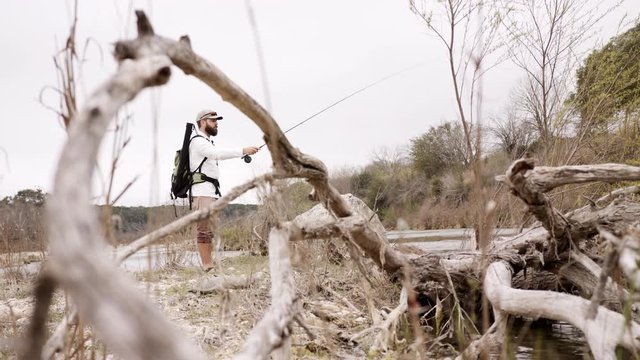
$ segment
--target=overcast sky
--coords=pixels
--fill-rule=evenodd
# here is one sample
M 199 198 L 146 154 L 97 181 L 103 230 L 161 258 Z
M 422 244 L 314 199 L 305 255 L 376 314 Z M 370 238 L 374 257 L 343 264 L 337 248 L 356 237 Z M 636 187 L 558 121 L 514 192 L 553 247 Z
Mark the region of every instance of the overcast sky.
M 287 134 L 293 145 L 325 162 L 330 170 L 366 165 L 376 152 L 401 148 L 430 127 L 455 118 L 453 95 L 444 48 L 410 11 L 406 0 L 311 1 L 293 0 L 252 1 L 267 71 L 273 116 L 283 129 L 287 129 L 344 96 L 383 77 L 417 64 L 422 65 L 360 93 Z M 63 0 L 4 1 L 0 21 L 0 45 L 3 50 L 0 69 L 0 199 L 26 188 L 39 188 L 50 192 L 57 160 L 66 135 L 56 115 L 39 104 L 38 97 L 43 88 L 57 84 L 52 57 L 63 45 L 72 21 L 72 2 Z M 217 1 L 92 1 L 79 4 L 78 49 L 85 60 L 78 75 L 79 103 L 115 71 L 116 65 L 110 54 L 114 40 L 135 37 L 135 9 L 145 10 L 158 34 L 175 38 L 188 33 L 195 51 L 212 62 L 261 103 L 265 105 L 256 47 L 245 0 Z M 118 205 L 152 205 L 168 202 L 174 151 L 180 147 L 185 123 L 203 108 L 213 108 L 226 118 L 219 123 L 218 147 L 238 147 L 262 144 L 260 131 L 250 120 L 197 80 L 175 69 L 168 86 L 143 92 L 125 111 L 132 116 L 129 132 L 132 140 L 125 150 L 115 178 L 114 193 L 118 192 L 138 174 L 139 179 Z M 265 147 L 248 166 L 241 159 L 221 162 L 221 180 L 223 192 L 269 170 L 271 161 Z M 507 63 L 484 80 L 484 108 L 487 114 L 499 111 L 519 75 Z M 111 158 L 112 136 L 104 139 L 95 184 L 96 202 L 100 202 Z M 628 0 L 623 7 L 607 18 L 600 37 L 606 39 L 615 34 L 617 22 L 625 11 L 632 17 L 640 15 L 640 0 Z M 53 91 L 46 90 L 43 98 L 48 105 L 57 106 L 58 99 Z M 246 195 L 238 202 L 255 202 L 255 195 Z

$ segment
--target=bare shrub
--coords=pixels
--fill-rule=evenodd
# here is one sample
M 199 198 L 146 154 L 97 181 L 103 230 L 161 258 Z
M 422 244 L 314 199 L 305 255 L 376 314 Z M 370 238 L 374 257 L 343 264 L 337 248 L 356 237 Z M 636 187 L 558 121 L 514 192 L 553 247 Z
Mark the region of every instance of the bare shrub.
M 554 153 L 553 146 L 556 139 L 560 139 L 570 133 L 573 120 L 569 102 L 572 83 L 574 79 L 574 72 L 584 55 L 583 43 L 594 37 L 596 26 L 605 15 L 620 4 L 619 0 L 609 3 L 568 0 L 546 0 L 542 1 L 514 1 L 511 5 L 513 10 L 500 19 L 510 35 L 511 40 L 510 55 L 512 62 L 525 73 L 525 80 L 516 91 L 516 101 L 525 116 L 524 120 L 534 127 L 540 142 L 540 156 L 546 164 L 571 164 L 573 151 L 566 152 L 563 157 L 547 156 Z M 574 149 L 580 147 L 580 140 L 573 143 Z M 551 160 L 563 160 L 557 162 Z
M 471 190 L 474 184 L 479 183 L 483 186 L 488 198 L 496 202 L 495 214 L 496 218 L 496 225 L 500 227 L 516 227 L 522 224 L 525 208 L 517 200 L 512 198 L 502 184 L 495 181 L 495 176 L 501 174 L 510 162 L 510 156 L 503 151 L 499 150 L 487 155 L 482 161 L 482 172 L 479 179 L 476 179 L 475 172 L 468 170 L 463 171 L 450 170 L 422 185 L 422 187 L 430 186 L 429 196 L 413 212 L 406 216 L 412 226 L 422 229 L 436 229 L 470 227 L 474 224 L 472 208 L 479 206 L 483 200 Z
M 514 97 L 512 96 L 509 104 L 500 116 L 494 117 L 491 132 L 497 140 L 498 148 L 507 153 L 512 161 L 523 156 L 525 152 L 533 150 L 533 146 L 536 138 L 535 134 L 535 129 L 530 122 L 526 121 L 526 115 L 522 109 L 519 109 Z
M 253 253 L 259 253 L 259 242 L 254 241 L 254 237 L 252 225 L 253 221 L 258 215 L 254 214 L 247 218 L 236 219 L 225 222 L 221 222 L 219 231 L 218 232 L 222 242 L 222 246 L 224 250 L 247 250 Z
M 350 193 L 362 199 L 378 214 L 387 228 L 395 227 L 397 219 L 406 217 L 418 208 L 428 193 L 428 189 L 424 185 L 426 181 L 425 177 L 413 168 L 403 150 L 390 151 L 386 150 L 378 150 L 374 156 L 371 163 L 359 170 L 349 170 L 347 174 L 341 173 L 335 181 L 338 185 L 350 190 L 343 193 Z
M 46 199 L 46 194 L 39 190 L 26 189 L 20 191 L 13 196 L 6 197 L 0 201 L 0 229 L 0 253 L 27 251 L 45 251 L 46 230 L 42 221 L 44 214 L 44 206 Z
M 414 227 L 424 229 L 464 228 L 470 226 L 473 222 L 473 212 L 467 207 L 457 207 L 445 202 L 435 201 L 428 198 L 423 204 L 416 216 L 412 221 Z
M 264 255 L 266 254 L 268 236 L 270 229 L 280 221 L 290 221 L 297 215 L 311 208 L 313 204 L 309 199 L 309 194 L 312 188 L 308 183 L 297 180 L 284 180 L 262 193 L 262 205 L 251 220 L 251 225 L 252 242 L 250 248 L 253 252 Z
M 358 175 L 361 171 L 354 167 L 345 167 L 332 171 L 330 180 L 330 184 L 336 188 L 340 193 L 356 193 L 360 191 L 361 185 L 358 181 Z

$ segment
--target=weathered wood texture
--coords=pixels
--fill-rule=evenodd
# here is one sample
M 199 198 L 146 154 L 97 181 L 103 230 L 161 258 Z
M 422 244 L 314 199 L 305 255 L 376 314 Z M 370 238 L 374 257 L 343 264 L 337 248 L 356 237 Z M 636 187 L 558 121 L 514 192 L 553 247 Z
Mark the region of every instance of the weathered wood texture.
M 287 224 L 279 228 L 272 229 L 269 236 L 269 262 L 271 274 L 271 296 L 272 302 L 267 312 L 250 332 L 242 350 L 234 359 L 239 360 L 266 359 L 273 350 L 281 347 L 285 344 L 291 335 L 292 322 L 299 311 L 297 301 L 296 291 L 289 251 L 289 242 L 294 240 L 300 234 L 295 225 Z
M 384 236 L 385 229 L 375 213 L 361 200 L 351 194 L 344 194 L 341 198 L 352 210 L 352 215 L 348 217 L 337 218 L 320 204 L 315 206 L 307 212 L 296 217 L 293 221 L 301 230 L 306 238 L 320 238 L 348 236 L 381 268 L 388 273 L 398 276 L 398 271 L 408 263 L 403 255 L 392 248 Z M 324 233 L 309 230 L 313 229 L 322 229 Z
M 96 220 L 89 209 L 90 181 L 99 145 L 110 120 L 120 107 L 137 95 L 144 87 L 164 84 L 169 80 L 171 63 L 202 81 L 255 122 L 262 131 L 273 160 L 275 173 L 272 178 L 260 180 L 269 182 L 273 178 L 298 177 L 307 179 L 314 188 L 319 200 L 338 218 L 347 218 L 353 215 L 348 205 L 328 182 L 327 170 L 323 163 L 293 147 L 270 114 L 216 67 L 193 51 L 188 36 L 175 41 L 156 35 L 145 14 L 137 10 L 138 38 L 131 40 L 116 42 L 114 55 L 120 63 L 119 70 L 106 84 L 89 98 L 84 110 L 77 113 L 69 130 L 69 138 L 60 159 L 53 192 L 48 211 L 51 245 L 51 264 L 52 272 L 63 288 L 69 292 L 78 310 L 78 314 L 92 326 L 111 349 L 124 358 L 195 359 L 203 357 L 193 346 L 175 334 L 163 317 L 138 294 L 131 283 L 106 259 L 100 255 L 103 244 Z M 360 219 L 349 230 L 350 236 L 370 253 L 377 252 L 377 262 L 396 272 L 404 263 L 386 243 L 378 231 L 373 230 L 367 221 Z M 209 209 L 194 213 L 140 239 L 119 254 L 118 261 L 123 260 L 141 248 L 176 230 L 219 210 L 215 204 Z M 260 356 L 266 356 L 279 344 L 278 339 L 286 342 L 285 329 L 289 328 L 292 315 L 271 319 L 271 311 L 256 331 L 279 335 L 268 338 L 269 349 L 260 344 Z M 272 306 L 281 306 L 277 314 L 294 314 L 291 301 L 293 284 L 275 286 Z M 253 346 L 258 346 L 254 336 L 250 338 L 244 353 L 255 354 Z M 278 273 L 278 264 L 272 261 L 272 276 Z M 284 255 L 277 247 L 275 257 L 281 261 Z M 245 190 L 257 185 L 257 180 L 245 185 Z M 275 232 L 275 238 L 286 236 Z M 274 326 L 271 330 L 264 326 Z
M 69 137 L 62 151 L 54 181 L 52 194 L 47 204 L 50 239 L 50 271 L 62 287 L 71 295 L 81 317 L 85 319 L 115 352 L 126 358 L 135 359 L 153 358 L 162 359 L 199 359 L 204 357 L 183 337 L 178 335 L 160 313 L 136 288 L 129 278 L 116 269 L 110 261 L 102 256 L 104 243 L 101 236 L 98 223 L 91 208 L 90 185 L 99 146 L 110 121 L 121 106 L 132 99 L 145 87 L 160 85 L 167 82 L 171 73 L 169 60 L 166 56 L 156 55 L 145 58 L 121 62 L 117 73 L 89 97 L 84 108 L 77 113 L 69 129 Z
M 492 240 L 483 254 L 476 252 L 444 256 L 430 255 L 408 260 L 388 244 L 380 227 L 358 201 L 342 197 L 328 182 L 327 170 L 323 163 L 293 147 L 270 114 L 215 66 L 194 52 L 187 36 L 175 41 L 156 35 L 145 14 L 138 10 L 138 38 L 116 42 L 114 54 L 120 65 L 118 72 L 90 97 L 84 109 L 76 114 L 69 130 L 69 139 L 62 152 L 48 209 L 52 274 L 62 287 L 70 293 L 80 316 L 92 326 L 109 347 L 126 359 L 202 359 L 202 354 L 191 344 L 175 333 L 163 317 L 138 293 L 133 285 L 113 264 L 100 255 L 103 245 L 97 222 L 89 209 L 90 181 L 99 145 L 109 122 L 118 109 L 146 87 L 164 84 L 169 80 L 171 63 L 202 81 L 245 114 L 262 130 L 274 163 L 274 173 L 245 184 L 219 204 L 192 214 L 140 239 L 119 254 L 119 261 L 152 242 L 197 220 L 215 213 L 233 197 L 262 182 L 269 182 L 276 178 L 297 177 L 306 179 L 314 188 L 315 196 L 326 209 L 297 222 L 280 224 L 270 233 L 269 246 L 272 287 L 272 304 L 268 311 L 252 331 L 238 358 L 265 358 L 276 349 L 283 349 L 278 354 L 286 354 L 292 325 L 297 313 L 295 289 L 288 253 L 288 242 L 300 238 L 339 236 L 352 242 L 395 280 L 400 281 L 400 274 L 415 274 L 410 281 L 422 301 L 430 302 L 445 298 L 453 291 L 467 290 L 482 284 L 500 322 L 506 313 L 568 321 L 584 331 L 596 358 L 609 358 L 616 343 L 630 349 L 637 349 L 638 325 L 632 321 L 626 323 L 620 314 L 599 305 L 593 320 L 583 316 L 590 302 L 577 296 L 547 291 L 514 289 L 512 273 L 534 268 L 542 278 L 548 274 L 555 274 L 577 283 L 601 278 L 602 269 L 582 258 L 580 266 L 563 273 L 560 269 L 572 258 L 572 249 L 592 239 L 602 230 L 616 233 L 638 217 L 640 205 L 632 201 L 616 201 L 603 208 L 585 207 L 566 215 L 555 210 L 545 192 L 562 185 L 595 181 L 640 180 L 640 168 L 615 164 L 550 168 L 536 166 L 532 159 L 517 160 L 508 170 L 503 179 L 515 195 L 522 200 L 541 225 L 511 238 Z M 623 246 L 619 263 L 632 281 L 639 275 L 636 267 Z M 600 283 L 609 298 L 624 299 L 627 295 L 608 279 Z M 529 288 L 548 287 L 549 281 L 536 283 L 520 282 Z M 489 264 L 487 275 L 483 280 L 482 264 Z M 477 300 L 470 296 L 468 306 L 477 306 Z M 352 256 L 359 256 L 359 252 L 350 247 Z
M 594 319 L 589 319 L 587 315 L 590 305 L 590 301 L 580 297 L 552 291 L 522 290 L 511 288 L 511 281 L 512 271 L 509 265 L 502 262 L 494 262 L 488 267 L 484 285 L 485 293 L 497 312 L 502 312 L 536 319 L 543 318 L 568 322 L 578 328 L 584 333 L 595 359 L 616 359 L 615 352 L 616 346 L 620 345 L 632 351 L 640 349 L 640 325 L 632 321 L 628 321 L 622 314 L 600 307 Z
M 639 167 L 614 164 L 544 168 L 536 168 L 533 159 L 526 158 L 515 161 L 502 179 L 525 204 L 540 224 L 513 237 L 492 239 L 484 255 L 492 261 L 486 278 L 482 278 L 482 254 L 475 252 L 440 255 L 432 254 L 409 260 L 416 270 L 416 289 L 424 305 L 431 306 L 445 298 L 453 291 L 466 294 L 461 305 L 471 311 L 478 310 L 479 299 L 478 288 L 483 288 L 494 308 L 496 320 L 492 329 L 497 329 L 503 314 L 567 321 L 583 331 L 596 358 L 601 359 L 613 358 L 615 347 L 619 345 L 636 352 L 640 345 L 635 339 L 639 325 L 632 319 L 625 319 L 621 312 L 625 304 L 633 298 L 624 287 L 610 277 L 611 267 L 604 269 L 592 259 L 602 259 L 603 254 L 595 252 L 581 252 L 603 247 L 597 245 L 607 241 L 617 245 L 620 252 L 618 265 L 632 283 L 638 280 L 637 245 L 640 241 L 640 232 L 629 232 L 628 226 L 638 221 L 640 213 L 640 203 L 623 197 L 639 193 L 636 186 L 617 190 L 587 206 L 562 214 L 554 208 L 545 192 L 562 185 L 595 181 L 619 181 L 636 180 L 640 174 Z M 478 357 L 484 346 L 494 346 L 499 338 L 489 331 L 465 351 L 465 357 Z M 614 234 L 626 234 L 620 238 L 598 234 Z M 448 275 L 454 280 L 448 283 L 444 277 Z M 574 294 L 562 293 L 570 289 Z M 445 301 L 440 304 L 453 306 Z M 615 259 L 609 251 L 608 257 Z

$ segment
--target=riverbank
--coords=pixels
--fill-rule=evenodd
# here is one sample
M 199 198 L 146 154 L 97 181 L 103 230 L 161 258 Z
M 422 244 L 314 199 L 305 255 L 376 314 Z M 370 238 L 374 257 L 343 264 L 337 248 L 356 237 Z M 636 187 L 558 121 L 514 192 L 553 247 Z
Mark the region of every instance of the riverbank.
M 198 267 L 194 252 L 189 250 L 188 243 L 181 246 L 158 247 L 144 250 L 131 257 L 123 266 L 130 278 L 158 309 L 179 329 L 179 333 L 187 337 L 212 359 L 228 359 L 239 351 L 249 331 L 262 316 L 270 304 L 270 283 L 267 257 L 255 256 L 241 252 L 229 252 L 218 254 L 215 271 L 206 274 Z M 412 355 L 411 334 L 406 316 L 401 316 L 397 332 L 398 340 L 384 353 L 378 348 L 372 347 L 374 338 L 380 333 L 377 329 L 366 336 L 354 338 L 359 333 L 373 326 L 373 318 L 383 319 L 398 303 L 400 289 L 391 284 L 375 267 L 366 265 L 373 275 L 367 280 L 362 276 L 357 264 L 344 257 L 330 257 L 325 254 L 342 254 L 346 252 L 327 250 L 341 246 L 340 242 L 311 241 L 307 243 L 292 244 L 292 257 L 302 316 L 312 335 L 298 325 L 293 326 L 292 359 L 370 358 L 377 359 L 400 358 Z M 547 324 L 536 332 L 529 330 L 530 325 L 519 326 L 510 345 L 510 353 L 520 359 L 547 358 L 553 357 L 569 359 L 589 353 L 581 345 L 585 342 L 576 329 L 567 325 Z M 19 338 L 25 329 L 34 306 L 31 294 L 34 275 L 21 273 L 3 277 L 2 294 L 0 300 L 0 338 L 11 339 Z M 260 274 L 250 286 L 201 294 L 192 291 L 208 280 L 218 277 L 245 277 Z M 68 305 L 62 292 L 57 291 L 50 309 L 48 326 L 51 330 L 59 323 Z M 113 358 L 112 354 L 105 354 L 101 342 L 93 338 L 90 329 L 84 329 L 85 351 L 95 351 L 97 357 Z M 441 249 L 445 243 L 457 248 L 465 243 L 450 243 L 454 240 L 420 242 L 421 247 Z M 445 358 L 454 354 L 451 350 L 434 352 L 434 358 Z M 16 354 L 3 348 L 0 352 L 0 358 L 12 358 Z M 78 334 L 66 352 L 78 351 Z M 446 347 L 436 346 L 431 349 L 441 349 Z
M 184 257 L 178 263 L 170 252 L 164 252 L 164 261 L 156 252 L 157 264 L 151 270 L 127 271 L 131 279 L 158 309 L 179 329 L 179 333 L 187 337 L 207 354 L 208 358 L 227 359 L 240 350 L 245 338 L 254 325 L 262 316 L 270 304 L 270 283 L 267 257 L 257 256 L 242 253 L 232 256 L 219 257 L 213 273 L 203 273 L 199 266 L 188 265 L 188 257 Z M 400 291 L 382 277 L 372 278 L 373 284 L 365 292 L 362 285 L 364 280 L 353 262 L 332 263 L 322 256 L 322 242 L 295 249 L 296 284 L 299 291 L 302 316 L 311 334 L 297 325 L 293 329 L 292 357 L 302 359 L 362 358 L 370 355 L 377 358 L 376 352 L 371 353 L 370 344 L 367 338 L 350 341 L 350 336 L 371 326 L 368 301 L 374 309 L 396 307 Z M 0 308 L 0 337 L 10 339 L 20 338 L 28 322 L 34 304 L 30 293 L 34 276 L 23 274 L 4 283 Z M 199 284 L 213 277 L 247 276 L 259 273 L 264 274 L 247 288 L 223 290 L 204 295 L 191 292 Z M 51 330 L 59 323 L 68 305 L 62 292 L 57 291 L 50 309 L 48 325 Z M 97 357 L 113 358 L 111 354 L 104 354 L 104 348 L 101 343 L 93 338 L 90 329 L 86 328 L 83 335 L 87 338 L 83 346 L 89 357 L 94 350 Z M 77 351 L 79 342 L 77 336 L 68 349 L 69 353 Z M 3 349 L 0 353 L 0 358 L 14 357 L 15 353 Z M 390 349 L 391 353 L 404 352 L 403 348 Z

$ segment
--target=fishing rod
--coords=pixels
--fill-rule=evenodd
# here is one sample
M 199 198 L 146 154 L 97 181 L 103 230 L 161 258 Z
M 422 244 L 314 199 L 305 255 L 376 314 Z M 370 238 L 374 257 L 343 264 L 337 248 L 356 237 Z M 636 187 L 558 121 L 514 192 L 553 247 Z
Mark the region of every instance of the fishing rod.
M 372 87 L 401 74 L 409 71 L 424 65 L 427 63 L 420 63 L 396 72 L 379 79 L 349 94 L 317 112 L 305 119 L 296 124 L 283 132 L 285 134 L 294 129 L 300 126 L 326 111 L 354 96 Z M 247 163 L 251 163 L 252 159 L 250 155 L 245 155 L 241 158 Z M 258 150 L 262 148 L 267 144 L 265 143 L 258 147 Z

